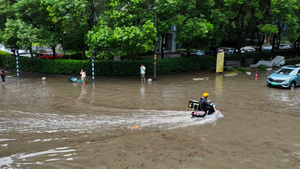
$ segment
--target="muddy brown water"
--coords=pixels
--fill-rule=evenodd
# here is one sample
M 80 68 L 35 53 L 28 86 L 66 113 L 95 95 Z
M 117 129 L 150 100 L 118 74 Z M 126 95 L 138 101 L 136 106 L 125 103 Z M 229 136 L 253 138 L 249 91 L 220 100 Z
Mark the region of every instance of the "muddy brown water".
M 272 88 L 266 87 L 266 77 L 274 71 L 253 71 L 251 75 L 240 73 L 235 76 L 216 75 L 211 69 L 197 72 L 182 73 L 157 76 L 157 80 L 143 83 L 138 77 L 96 77 L 94 84 L 90 77 L 85 85 L 67 82 L 73 76 L 64 76 L 46 75 L 21 72 L 18 80 L 14 71 L 8 71 L 6 75 L 6 84 L 0 84 L 0 168 L 283 168 L 300 168 L 300 109 L 300 87 L 293 90 Z M 91 164 L 87 156 L 96 155 L 95 142 L 104 144 L 104 150 L 108 150 L 106 142 L 112 142 L 116 139 L 130 139 L 136 135 L 161 131 L 168 133 L 176 133 L 177 130 L 195 137 L 195 133 L 200 132 L 202 140 L 206 136 L 208 140 L 213 136 L 219 135 L 224 144 L 215 142 L 216 145 L 224 146 L 227 152 L 234 152 L 243 149 L 245 154 L 247 149 L 259 153 L 248 159 L 248 167 L 241 166 L 246 157 L 228 157 L 227 161 L 212 159 L 206 159 L 212 164 L 205 164 L 202 159 L 198 159 L 203 166 L 199 166 L 197 159 L 193 162 L 178 160 L 181 165 L 171 166 L 172 159 L 167 158 L 163 161 L 154 163 L 145 164 L 129 159 L 125 160 L 127 165 L 109 162 L 110 155 L 99 157 L 98 161 L 104 160 L 96 165 Z M 190 119 L 191 110 L 187 107 L 189 99 L 199 100 L 203 92 L 207 92 L 221 114 L 203 119 Z M 242 139 L 248 141 L 249 145 L 244 145 L 237 140 Z M 265 151 L 256 150 L 255 146 Z M 216 162 L 221 166 L 211 165 Z M 209 137 L 202 133 L 210 133 Z M 254 80 L 257 72 L 258 79 Z M 48 78 L 43 82 L 42 77 Z M 214 157 L 219 157 L 216 152 Z M 191 130 L 191 126 L 197 130 Z

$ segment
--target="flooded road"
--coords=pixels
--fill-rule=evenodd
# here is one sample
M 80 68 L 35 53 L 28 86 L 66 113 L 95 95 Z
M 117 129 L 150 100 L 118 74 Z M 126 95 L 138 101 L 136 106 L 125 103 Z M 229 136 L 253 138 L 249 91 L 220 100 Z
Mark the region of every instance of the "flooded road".
M 240 72 L 237 76 L 229 76 L 217 75 L 211 70 L 189 73 L 183 73 L 158 76 L 156 81 L 142 83 L 138 77 L 96 77 L 94 84 L 90 77 L 85 85 L 67 82 L 72 76 L 42 75 L 22 72 L 18 80 L 13 71 L 7 73 L 6 84 L 0 84 L 0 168 L 200 168 L 199 163 L 204 168 L 300 168 L 300 110 L 300 87 L 293 90 L 270 88 L 266 86 L 266 77 L 274 71 L 256 71 L 249 75 Z M 217 108 L 221 113 L 202 118 L 190 119 L 191 110 L 187 107 L 189 99 L 198 100 L 204 92 L 210 93 L 209 99 L 215 103 Z M 198 152 L 186 143 L 196 139 L 207 145 L 206 150 L 209 155 Z M 227 160 L 217 160 L 221 166 L 212 165 L 214 160 L 208 158 L 223 159 Z M 211 164 L 204 164 L 203 159 L 211 161 Z M 213 153 L 209 152 L 217 149 L 221 151 Z M 258 79 L 254 80 L 257 72 Z M 257 149 L 252 147 L 263 146 Z M 42 76 L 47 78 L 44 82 Z M 225 156 L 220 158 L 221 153 Z

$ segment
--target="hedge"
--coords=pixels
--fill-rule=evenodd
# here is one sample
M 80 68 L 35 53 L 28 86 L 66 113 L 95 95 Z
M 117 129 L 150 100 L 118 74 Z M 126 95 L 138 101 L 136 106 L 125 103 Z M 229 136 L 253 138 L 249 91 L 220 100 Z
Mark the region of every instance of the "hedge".
M 48 74 L 55 74 L 78 75 L 81 69 L 84 69 L 88 75 L 92 75 L 92 65 L 91 61 L 84 60 L 59 59 L 55 60 L 34 58 L 19 56 L 19 69 L 23 71 L 32 72 L 36 72 Z M 147 69 L 147 74 L 153 74 L 154 70 L 154 65 L 153 60 L 116 61 L 112 60 L 96 60 L 94 64 L 95 72 L 95 76 L 135 76 L 139 75 L 140 70 L 139 69 L 141 64 L 145 65 Z M 157 60 L 157 74 L 164 74 L 172 72 L 181 72 L 192 71 L 214 67 L 215 67 L 216 63 L 216 59 L 211 56 L 192 56 L 194 57 L 173 58 L 163 59 Z M 15 57 L 9 54 L 5 53 L 0 53 L 0 65 L 8 68 L 15 69 L 16 67 L 16 61 Z
M 298 58 L 290 58 L 285 60 L 285 65 L 293 65 L 300 64 L 300 57 L 296 57 Z

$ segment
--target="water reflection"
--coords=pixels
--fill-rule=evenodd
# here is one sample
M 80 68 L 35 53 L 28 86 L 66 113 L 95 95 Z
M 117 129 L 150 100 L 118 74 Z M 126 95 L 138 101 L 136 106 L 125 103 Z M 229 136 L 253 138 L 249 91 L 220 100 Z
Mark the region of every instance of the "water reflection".
M 88 132 L 94 129 L 98 131 L 104 131 L 120 129 L 127 129 L 128 126 L 133 126 L 137 125 L 146 130 L 167 129 L 176 128 L 200 124 L 216 122 L 216 121 L 224 116 L 221 113 L 208 116 L 205 119 L 189 120 L 190 111 L 170 111 L 164 110 L 160 111 L 156 110 L 132 110 L 120 115 L 108 115 L 79 113 L 66 115 L 62 114 L 40 113 L 35 113 L 19 111 L 0 111 L 0 115 L 4 116 L 6 112 L 10 114 L 4 118 L 0 118 L 1 121 L 3 121 L 0 125 L 2 129 L 0 132 L 14 132 L 21 133 L 25 132 L 30 133 L 48 133 L 71 132 L 79 132 L 83 133 Z
M 68 160 L 73 160 L 72 156 L 76 155 L 75 150 L 76 149 L 69 149 L 69 147 L 57 147 L 59 148 L 47 150 L 38 152 L 30 153 L 20 153 L 14 154 L 8 157 L 4 157 L 0 158 L 0 167 L 9 168 L 11 168 L 15 166 L 21 167 L 21 164 L 25 164 L 27 165 L 32 164 L 36 164 L 41 165 L 45 163 L 45 162 L 61 160 L 65 160 L 70 161 Z M 38 161 L 39 162 L 33 162 L 38 159 L 39 159 L 40 161 L 42 156 L 43 158 L 42 162 Z
M 270 92 L 269 90 L 268 94 L 270 98 L 271 99 L 277 102 L 284 102 L 288 105 L 291 106 L 295 106 L 299 104 L 300 103 L 295 100 L 300 100 L 299 90 L 298 92 L 297 89 L 300 89 L 300 88 L 297 88 L 293 90 L 285 89 L 270 89 Z
M 223 75 L 216 75 L 215 82 L 215 90 L 216 88 L 215 92 L 216 96 L 221 95 L 222 95 L 223 89 Z
M 145 96 L 146 95 L 145 92 L 145 84 L 143 83 L 141 83 L 140 94 L 141 96 Z
M 86 88 L 85 84 L 82 84 L 81 88 L 81 92 L 78 98 L 78 100 L 80 100 L 84 98 L 87 92 L 86 93 Z
M 212 94 L 211 100 L 217 104 L 217 109 L 230 118 L 222 119 L 223 125 L 237 124 L 235 119 L 247 119 L 254 120 L 255 113 L 258 107 L 270 114 L 274 112 L 286 110 L 285 115 L 292 115 L 299 118 L 299 113 L 300 86 L 293 91 L 279 89 L 267 88 L 265 80 L 267 73 L 261 73 L 258 80 L 254 80 L 254 75 L 239 74 L 233 77 L 225 77 L 217 75 L 213 72 L 189 73 L 160 76 L 159 80 L 151 82 L 141 83 L 139 78 L 103 78 L 95 83 L 78 84 L 68 82 L 69 76 L 54 76 L 41 83 L 41 76 L 23 74 L 19 81 L 16 77 L 12 77 L 5 86 L 0 87 L 0 102 L 0 134 L 2 139 L 16 139 L 14 140 L 1 140 L 0 152 L 5 152 L 0 159 L 0 168 L 37 168 L 36 164 L 46 165 L 46 161 L 61 161 L 61 164 L 70 165 L 75 152 L 84 154 L 77 157 L 81 159 L 86 157 L 86 149 L 93 149 L 84 143 L 83 149 L 78 148 L 83 141 L 77 134 L 96 136 L 86 139 L 92 141 L 103 136 L 121 137 L 130 140 L 130 134 L 127 138 L 128 132 L 136 132 L 127 129 L 132 126 L 139 126 L 138 132 L 143 132 L 172 129 L 189 126 L 196 126 L 201 130 L 207 122 L 216 125 L 223 116 L 208 116 L 204 119 L 190 119 L 191 110 L 187 106 L 189 99 L 199 99 L 204 91 Z M 290 130 L 291 126 L 287 125 L 286 131 Z M 31 149 L 22 149 L 31 145 Z M 78 143 L 73 141 L 79 137 Z M 192 77 L 201 77 L 196 80 Z M 15 145 L 16 149 L 10 150 Z M 209 77 L 206 81 L 203 77 Z M 249 121 L 252 123 L 257 121 Z
M 91 98 L 90 105 L 93 105 L 95 96 L 95 84 L 93 81 L 92 85 L 92 89 Z
M 6 96 L 6 84 L 2 84 L 1 86 L 1 90 L 0 97 L 4 96 L 5 94 Z

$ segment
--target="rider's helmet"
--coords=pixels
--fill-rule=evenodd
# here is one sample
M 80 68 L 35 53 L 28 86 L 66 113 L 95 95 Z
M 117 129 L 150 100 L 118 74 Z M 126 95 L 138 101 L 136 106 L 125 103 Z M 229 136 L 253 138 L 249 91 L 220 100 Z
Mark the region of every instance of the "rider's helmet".
M 207 93 L 203 93 L 203 97 L 208 97 L 210 95 Z

